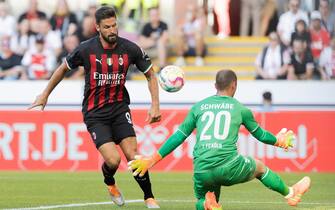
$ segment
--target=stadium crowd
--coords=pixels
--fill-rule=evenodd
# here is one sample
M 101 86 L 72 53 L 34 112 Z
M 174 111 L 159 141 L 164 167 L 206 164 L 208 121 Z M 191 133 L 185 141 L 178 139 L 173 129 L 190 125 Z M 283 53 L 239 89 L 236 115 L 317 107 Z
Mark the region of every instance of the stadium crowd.
M 101 0 L 94 4 L 90 4 L 89 8 L 82 13 L 70 10 L 66 0 L 58 0 L 54 12 L 49 16 L 43 11 L 39 11 L 38 0 L 29 0 L 29 6 L 26 11 L 17 17 L 12 15 L 8 2 L 1 0 L 0 5 L 0 53 L 0 79 L 7 80 L 27 79 L 31 80 L 48 79 L 54 69 L 64 58 L 68 53 L 73 51 L 79 43 L 96 35 L 94 11 L 102 4 L 113 5 L 117 11 L 120 18 L 119 27 L 120 35 L 137 42 L 151 57 L 157 57 L 157 70 L 169 64 L 167 58 L 172 50 L 177 57 L 175 64 L 182 66 L 186 65 L 185 56 L 195 56 L 195 66 L 205 66 L 204 58 L 207 53 L 207 47 L 205 41 L 205 36 L 217 35 L 218 39 L 224 39 L 232 35 L 236 35 L 232 31 L 236 21 L 231 18 L 234 14 L 233 1 L 227 0 L 205 0 L 203 5 L 187 5 L 183 20 L 180 20 L 172 33 L 167 23 L 161 20 L 158 0 Z M 269 36 L 269 42 L 257 56 L 255 63 L 256 69 L 256 79 L 320 79 L 327 80 L 335 78 L 335 13 L 334 9 L 335 1 L 329 0 L 312 0 L 308 1 L 290 0 L 240 0 L 239 32 L 241 36 Z M 69 71 L 65 78 L 72 79 L 81 79 L 83 75 L 83 69 L 79 68 L 73 71 Z M 210 20 L 214 17 L 214 30 L 208 30 Z M 285 11 L 283 5 L 288 5 Z

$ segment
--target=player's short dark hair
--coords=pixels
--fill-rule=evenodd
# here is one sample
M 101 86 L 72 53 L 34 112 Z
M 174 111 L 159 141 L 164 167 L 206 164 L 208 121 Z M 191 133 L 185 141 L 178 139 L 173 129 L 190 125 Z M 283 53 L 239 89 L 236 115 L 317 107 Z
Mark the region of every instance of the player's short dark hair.
M 112 7 L 107 6 L 103 6 L 101 7 L 96 11 L 95 15 L 96 23 L 98 24 L 102 21 L 100 20 L 107 19 L 112 17 L 116 18 L 116 12 L 114 8 Z
M 237 77 L 234 71 L 230 70 L 221 70 L 217 72 L 216 77 L 216 86 L 218 90 L 224 90 L 228 87 L 229 87 L 232 82 L 237 81 Z

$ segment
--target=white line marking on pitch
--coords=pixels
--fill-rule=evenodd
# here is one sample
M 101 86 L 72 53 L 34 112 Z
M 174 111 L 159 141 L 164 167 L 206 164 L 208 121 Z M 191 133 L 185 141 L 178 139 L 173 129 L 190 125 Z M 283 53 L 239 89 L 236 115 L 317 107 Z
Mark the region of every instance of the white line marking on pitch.
M 30 210 L 51 209 L 62 208 L 81 207 L 86 206 L 107 205 L 114 205 L 114 203 L 110 201 L 108 202 L 101 202 L 81 203 L 67 204 L 53 205 L 34 207 L 27 207 L 17 208 L 3 209 L 6 210 Z M 271 202 L 251 201 L 223 201 L 223 203 L 228 203 L 235 204 L 233 203 L 242 204 L 283 204 L 283 202 Z M 169 200 L 163 199 L 157 201 L 162 202 L 166 202 L 185 203 L 195 203 L 195 200 Z M 335 203 L 330 203 L 310 202 L 304 202 L 300 204 L 303 205 L 328 205 L 332 206 L 335 205 Z M 139 203 L 144 201 L 140 199 L 136 199 L 134 200 L 126 200 L 126 204 L 133 203 Z

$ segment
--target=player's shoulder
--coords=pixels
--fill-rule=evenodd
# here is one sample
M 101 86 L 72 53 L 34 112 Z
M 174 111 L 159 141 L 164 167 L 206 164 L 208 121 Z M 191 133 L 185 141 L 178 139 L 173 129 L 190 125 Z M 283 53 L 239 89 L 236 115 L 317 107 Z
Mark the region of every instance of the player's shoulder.
M 91 49 L 93 45 L 94 46 L 98 44 L 98 38 L 99 37 L 95 36 L 91 38 L 81 42 L 78 46 L 79 49 Z
M 126 48 L 129 49 L 139 48 L 139 47 L 136 43 L 132 41 L 122 37 L 118 37 L 118 44 L 122 45 L 121 46 Z
M 238 108 L 242 111 L 245 110 L 249 110 L 247 107 L 235 98 L 231 98 L 232 102 L 236 105 L 234 106 Z

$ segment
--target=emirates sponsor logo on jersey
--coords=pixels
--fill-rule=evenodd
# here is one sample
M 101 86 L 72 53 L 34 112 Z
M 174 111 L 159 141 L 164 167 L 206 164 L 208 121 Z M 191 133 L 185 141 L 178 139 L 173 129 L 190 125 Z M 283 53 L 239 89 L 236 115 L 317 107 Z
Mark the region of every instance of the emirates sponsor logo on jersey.
M 125 79 L 125 75 L 124 74 L 116 73 L 109 73 L 103 74 L 105 73 L 94 72 L 94 79 L 97 80 L 97 85 L 100 86 L 111 84 L 112 85 L 117 85 L 121 84 L 121 82 Z

